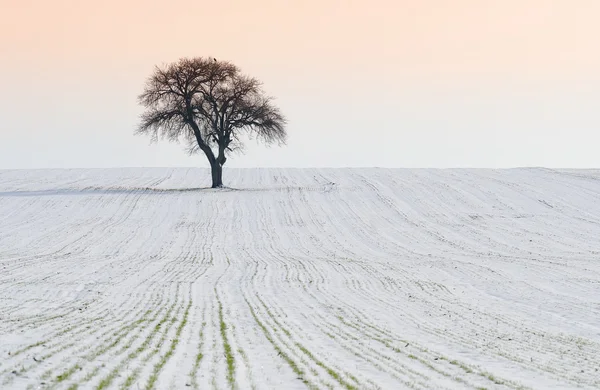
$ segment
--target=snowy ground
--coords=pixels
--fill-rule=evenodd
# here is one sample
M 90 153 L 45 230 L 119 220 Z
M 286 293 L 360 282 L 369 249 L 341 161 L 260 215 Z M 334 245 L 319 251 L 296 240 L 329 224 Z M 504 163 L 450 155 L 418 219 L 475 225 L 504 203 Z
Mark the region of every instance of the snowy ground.
M 112 388 L 201 389 L 212 388 L 267 389 L 324 388 L 369 389 L 436 388 L 539 389 L 600 388 L 600 171 L 561 171 L 541 169 L 494 170 L 280 169 L 224 171 L 229 190 L 200 189 L 209 183 L 206 169 L 116 169 L 112 170 L 56 170 L 0 171 L 0 389 L 105 389 Z

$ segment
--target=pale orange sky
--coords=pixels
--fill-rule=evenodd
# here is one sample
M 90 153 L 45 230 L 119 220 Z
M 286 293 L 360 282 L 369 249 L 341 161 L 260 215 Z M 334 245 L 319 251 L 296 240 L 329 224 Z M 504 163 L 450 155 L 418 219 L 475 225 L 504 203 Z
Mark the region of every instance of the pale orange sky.
M 259 77 L 290 118 L 290 140 L 286 149 L 248 148 L 247 154 L 229 160 L 237 166 L 335 166 L 356 165 L 403 166 L 600 166 L 600 159 L 589 144 L 599 141 L 600 65 L 600 0 L 465 0 L 361 1 L 357 0 L 151 1 L 0 0 L 0 81 L 4 89 L 0 99 L 0 168 L 58 166 L 204 165 L 202 158 L 185 156 L 177 145 L 147 145 L 147 140 L 132 135 L 139 111 L 134 99 L 153 66 L 185 56 L 212 56 L 233 61 L 249 74 Z M 332 152 L 313 139 L 340 140 Z M 383 145 L 365 136 L 368 132 L 378 132 L 387 140 Z

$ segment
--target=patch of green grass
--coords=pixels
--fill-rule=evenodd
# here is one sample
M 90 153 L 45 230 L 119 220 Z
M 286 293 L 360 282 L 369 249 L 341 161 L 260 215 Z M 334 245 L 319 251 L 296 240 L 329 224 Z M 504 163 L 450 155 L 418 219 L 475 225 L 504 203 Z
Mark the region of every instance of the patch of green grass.
M 198 347 L 198 351 L 195 357 L 193 367 L 189 375 L 191 379 L 191 383 L 194 389 L 198 389 L 198 385 L 196 377 L 196 373 L 204 356 L 202 352 L 204 336 L 204 329 L 207 322 L 202 322 L 201 328 L 199 333 L 199 337 L 200 341 Z M 202 316 L 204 317 L 204 312 Z
M 263 332 L 264 335 L 274 348 L 277 353 L 290 367 L 298 377 L 298 378 L 302 380 L 305 385 L 312 389 L 318 389 L 315 385 L 311 383 L 304 377 L 305 373 L 289 356 L 286 352 L 281 349 L 274 341 L 271 334 L 266 327 L 258 318 L 254 310 L 246 300 L 252 315 L 255 321 Z
M 56 381 L 59 383 L 62 382 L 67 379 L 76 371 L 82 368 L 81 367 L 79 364 L 77 364 L 73 366 L 68 370 L 62 373 L 56 377 Z
M 448 362 L 452 365 L 453 365 L 457 366 L 461 368 L 467 373 L 473 373 L 473 371 L 471 368 L 464 364 L 456 360 L 451 360 Z M 445 360 L 443 357 L 442 360 Z
M 12 352 L 11 355 L 11 356 L 15 356 L 27 351 L 31 349 L 46 343 L 50 341 L 50 339 L 46 339 L 27 346 L 23 348 Z
M 152 340 L 160 329 L 162 325 L 168 321 L 171 313 L 175 306 L 174 303 L 167 311 L 164 316 L 155 326 L 151 333 L 149 334 L 141 345 L 133 351 L 128 354 L 125 361 L 131 360 L 137 356 L 147 348 Z M 110 386 L 124 364 L 123 362 L 116 367 L 105 377 L 101 381 L 96 388 L 96 390 L 101 390 Z M 139 369 L 132 372 L 126 379 L 125 384 L 121 387 L 124 388 L 127 383 L 127 387 L 131 386 L 139 373 Z M 158 317 L 158 316 L 161 311 L 158 311 L 154 318 Z
M 175 336 L 170 345 L 168 350 L 162 357 L 160 361 L 154 366 L 153 372 L 148 381 L 146 385 L 146 390 L 154 389 L 159 374 L 162 369 L 167 362 L 171 357 L 180 341 L 180 337 L 183 330 L 187 323 L 188 319 L 189 312 L 192 302 L 190 301 L 184 313 L 183 318 L 176 330 Z
M 113 370 L 110 374 L 101 380 L 101 381 L 96 388 L 96 390 L 102 390 L 106 388 L 111 384 L 115 377 L 118 371 L 117 370 Z
M 87 382 L 93 378 L 96 375 L 100 368 L 101 367 L 97 366 L 91 371 L 87 374 L 83 380 L 83 382 Z
M 86 356 L 85 358 L 90 361 L 94 361 L 97 357 L 105 353 L 119 344 L 122 339 L 132 330 L 138 327 L 143 323 L 148 321 L 148 317 L 152 310 L 148 310 L 138 319 L 114 332 L 113 336 L 117 337 L 113 342 L 109 344 L 95 350 Z M 158 313 L 157 313 L 154 318 L 158 317 Z
M 438 373 L 447 377 L 452 377 L 449 373 L 436 367 L 427 360 L 413 354 L 408 354 L 398 347 L 392 344 L 394 341 L 387 338 L 381 337 L 374 335 L 368 335 L 371 339 L 379 342 L 395 352 L 401 354 L 405 354 L 409 358 L 417 361 Z M 344 324 L 357 330 L 366 335 L 366 333 L 358 326 L 349 322 L 343 317 L 338 315 L 337 318 Z M 469 367 L 456 363 L 467 372 L 472 372 Z M 366 324 L 366 326 L 382 334 L 383 332 L 372 326 Z M 464 379 L 457 377 L 452 378 L 459 382 L 466 383 Z M 417 349 L 423 352 L 429 352 L 426 348 L 417 347 Z M 401 342 L 409 344 L 406 340 L 400 340 Z M 441 360 L 449 360 L 442 357 Z
M 223 341 L 223 345 L 226 359 L 227 367 L 227 380 L 233 390 L 235 383 L 235 361 L 230 344 L 229 344 L 226 331 L 227 326 L 223 318 L 223 310 L 221 302 L 217 297 L 219 308 L 218 314 L 219 314 L 220 333 Z
M 134 329 L 148 319 L 146 318 L 150 311 L 147 311 L 143 316 L 143 317 L 129 324 L 114 332 L 114 336 L 116 336 L 116 338 L 113 342 L 94 351 L 86 356 L 85 359 L 89 361 L 93 361 L 97 357 L 115 346 L 128 334 L 130 330 Z M 81 368 L 78 363 L 66 370 L 62 373 L 58 375 L 56 379 L 59 383 L 67 379 L 74 374 L 77 370 Z M 95 369 L 94 373 L 98 371 Z
M 501 379 L 496 377 L 492 374 L 488 372 L 484 371 L 474 370 L 472 368 L 461 362 L 456 360 L 451 360 L 443 356 L 438 359 L 447 361 L 451 364 L 459 367 L 463 369 L 467 373 L 473 373 L 489 380 L 496 384 L 501 385 L 510 385 L 517 389 L 525 389 L 528 388 L 514 381 Z M 476 389 L 486 390 L 485 386 Z
M 14 356 L 18 355 L 31 349 L 50 342 L 53 340 L 51 339 L 47 339 L 43 340 L 27 346 L 21 349 L 12 352 L 11 355 Z M 79 326 L 82 326 L 80 325 L 72 325 L 55 334 L 53 337 L 55 339 L 59 338 L 59 337 L 71 332 Z M 61 315 L 62 316 L 57 316 L 57 318 L 63 316 Z M 92 321 L 96 319 L 93 319 L 89 321 Z
M 323 362 L 319 360 L 307 349 L 302 345 L 296 341 L 295 345 L 307 356 L 312 360 L 319 366 L 323 368 L 328 374 L 344 387 L 349 390 L 354 390 L 358 388 L 345 380 L 340 374 L 324 364 Z M 291 332 L 284 327 L 280 324 L 263 301 L 259 297 L 258 299 L 263 306 L 265 310 L 275 323 L 288 337 L 292 338 Z M 348 375 L 351 379 L 358 383 L 357 379 L 353 375 Z
M 195 372 L 199 366 L 201 361 L 202 360 L 204 356 L 202 352 L 200 351 L 198 351 L 195 357 L 194 363 L 194 367 L 193 371 Z
M 308 350 L 303 346 L 300 343 L 296 342 L 295 345 L 312 360 L 319 366 L 323 368 L 328 374 L 344 387 L 349 390 L 357 390 L 358 388 L 344 380 L 340 375 L 340 374 L 324 364 L 323 362 L 318 359 Z M 356 378 L 352 377 L 352 379 L 356 381 Z
M 139 374 L 141 370 L 141 367 L 138 367 L 127 377 L 125 381 L 121 387 L 121 389 L 126 389 L 131 387 Z
M 481 374 L 496 384 L 501 385 L 505 382 L 497 378 L 492 374 L 488 372 L 484 372 Z

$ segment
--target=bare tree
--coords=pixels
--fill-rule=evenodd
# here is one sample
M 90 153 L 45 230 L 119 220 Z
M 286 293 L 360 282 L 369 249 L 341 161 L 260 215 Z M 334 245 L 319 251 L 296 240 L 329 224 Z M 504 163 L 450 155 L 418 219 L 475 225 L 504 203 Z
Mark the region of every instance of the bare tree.
M 284 144 L 287 136 L 285 128 L 286 120 L 279 110 L 272 102 L 272 98 L 264 94 L 261 84 L 257 79 L 241 74 L 240 69 L 231 63 L 210 58 L 184 58 L 163 67 L 156 67 L 152 75 L 148 78 L 143 93 L 137 98 L 145 109 L 136 133 L 150 135 L 153 141 L 163 138 L 176 142 L 183 140 L 189 143 L 191 153 L 200 150 L 205 154 L 211 166 L 213 188 L 222 187 L 222 168 L 227 159 L 226 154 L 242 146 L 239 137 L 243 132 L 254 136 L 268 144 L 275 143 Z

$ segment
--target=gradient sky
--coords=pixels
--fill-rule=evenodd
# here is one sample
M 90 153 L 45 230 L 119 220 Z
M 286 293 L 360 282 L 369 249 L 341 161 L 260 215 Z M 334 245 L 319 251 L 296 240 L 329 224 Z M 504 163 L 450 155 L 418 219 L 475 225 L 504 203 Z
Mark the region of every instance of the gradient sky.
M 286 148 L 264 147 L 250 141 L 245 154 L 232 156 L 226 165 L 239 167 L 268 166 L 490 167 L 541 166 L 554 167 L 600 167 L 600 0 L 241 0 L 102 0 L 0 0 L 0 168 L 159 166 L 207 166 L 204 155 L 186 156 L 184 146 L 165 142 L 149 145 L 149 139 L 132 135 L 141 111 L 135 99 L 155 65 L 174 61 L 183 56 L 212 56 L 237 63 L 246 73 L 258 77 L 289 119 L 289 140 Z

